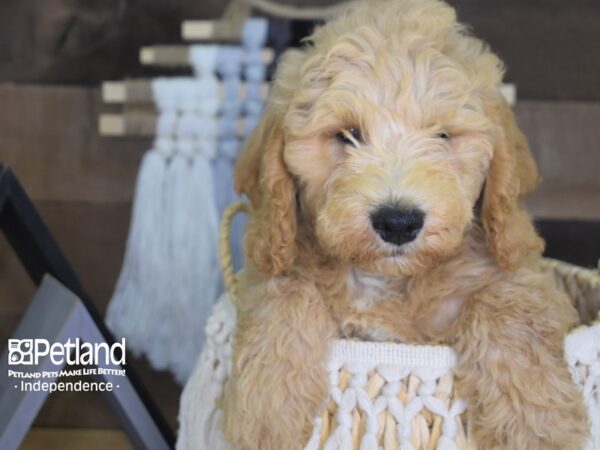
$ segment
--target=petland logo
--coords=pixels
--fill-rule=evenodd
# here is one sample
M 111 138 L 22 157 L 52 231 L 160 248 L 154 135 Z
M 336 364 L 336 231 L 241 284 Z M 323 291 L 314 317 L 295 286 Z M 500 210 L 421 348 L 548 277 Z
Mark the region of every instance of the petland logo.
M 93 343 L 82 342 L 77 337 L 73 342 L 70 338 L 64 343 L 50 343 L 45 339 L 9 339 L 8 365 L 38 365 L 41 358 L 49 357 L 53 364 L 58 365 L 66 364 L 71 365 L 125 365 L 126 361 L 125 350 L 125 339 L 114 343 L 110 346 L 106 343 Z

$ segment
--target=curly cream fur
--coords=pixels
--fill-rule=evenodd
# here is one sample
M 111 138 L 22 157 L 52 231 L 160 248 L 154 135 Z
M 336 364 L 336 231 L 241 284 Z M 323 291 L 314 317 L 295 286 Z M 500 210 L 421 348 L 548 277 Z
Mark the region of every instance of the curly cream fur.
M 332 338 L 341 337 L 452 345 L 460 356 L 457 372 L 460 394 L 469 400 L 474 435 L 486 450 L 581 450 L 588 429 L 584 407 L 561 355 L 563 334 L 578 320 L 571 304 L 547 279 L 528 268 L 544 248 L 521 202 L 522 196 L 535 187 L 539 177 L 526 142 L 498 89 L 503 73 L 501 61 L 457 22 L 453 8 L 437 0 L 379 0 L 359 3 L 352 11 L 317 30 L 305 50 L 289 52 L 282 58 L 264 120 L 250 140 L 237 166 L 236 188 L 249 196 L 255 210 L 245 238 L 249 260 L 237 306 L 239 323 L 234 345 L 234 368 L 223 398 L 226 436 L 236 450 L 301 450 L 311 434 L 311 422 L 323 405 L 327 387 L 324 365 Z M 381 240 L 372 228 L 368 216 L 375 206 L 389 201 L 413 203 L 427 213 L 423 228 L 415 240 L 398 248 Z M 360 127 L 365 141 L 355 146 L 342 145 L 334 136 L 347 127 Z M 441 130 L 452 135 L 449 141 L 439 138 Z M 481 210 L 476 206 L 483 190 Z

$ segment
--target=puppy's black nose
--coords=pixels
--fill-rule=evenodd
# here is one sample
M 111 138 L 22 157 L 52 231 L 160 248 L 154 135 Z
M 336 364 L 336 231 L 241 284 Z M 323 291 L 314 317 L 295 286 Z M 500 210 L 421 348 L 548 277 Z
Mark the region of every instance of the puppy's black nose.
M 380 207 L 371 214 L 371 222 L 374 229 L 384 241 L 400 246 L 415 239 L 419 233 L 423 225 L 424 219 L 424 213 L 419 209 L 413 207 L 397 206 L 387 206 Z

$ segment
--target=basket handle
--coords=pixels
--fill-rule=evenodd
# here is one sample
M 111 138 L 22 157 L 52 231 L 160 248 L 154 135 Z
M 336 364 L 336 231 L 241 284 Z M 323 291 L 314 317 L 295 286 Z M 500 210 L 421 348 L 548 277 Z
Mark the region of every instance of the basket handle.
M 246 202 L 242 201 L 238 201 L 228 206 L 223 213 L 220 230 L 219 241 L 220 266 L 222 273 L 225 288 L 233 303 L 237 298 L 237 284 L 231 251 L 230 239 L 231 235 L 231 228 L 233 219 L 237 213 L 242 212 L 249 214 L 251 210 L 251 206 Z

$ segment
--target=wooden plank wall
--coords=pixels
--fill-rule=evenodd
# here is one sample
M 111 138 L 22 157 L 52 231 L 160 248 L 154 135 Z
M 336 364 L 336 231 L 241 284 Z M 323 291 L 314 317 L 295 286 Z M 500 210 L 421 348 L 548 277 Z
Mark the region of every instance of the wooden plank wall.
M 104 312 L 120 268 L 129 221 L 131 201 L 138 164 L 150 141 L 137 139 L 105 139 L 96 134 L 96 121 L 100 106 L 98 81 L 150 73 L 136 62 L 140 45 L 179 41 L 179 26 L 182 19 L 216 17 L 225 4 L 217 0 L 164 2 L 153 0 L 71 2 L 67 0 L 14 0 L 0 3 L 0 94 L 0 159 L 13 167 L 100 310 Z M 530 202 L 532 209 L 542 217 L 600 219 L 600 183 L 596 173 L 600 163 L 600 59 L 593 56 L 600 54 L 600 4 L 597 0 L 526 2 L 519 0 L 451 0 L 460 18 L 472 25 L 477 35 L 484 37 L 507 63 L 508 79 L 518 84 L 519 100 L 516 111 L 546 178 L 543 187 Z M 38 419 L 38 426 L 116 427 L 116 422 L 99 396 L 80 394 L 53 395 Z M 34 289 L 4 239 L 0 237 L 0 342 L 7 338 L 18 322 Z M 179 390 L 168 374 L 152 372 L 142 361 L 135 361 L 144 380 L 171 424 L 175 427 Z
M 600 53 L 600 3 L 596 0 L 579 0 L 573 3 L 560 0 L 526 1 L 520 0 L 448 0 L 456 7 L 459 19 L 470 25 L 476 35 L 485 39 L 505 62 L 507 67 L 507 79 L 517 84 L 520 98 L 559 100 L 600 100 L 600 59 L 593 57 Z
M 90 83 L 149 72 L 137 63 L 137 51 L 141 45 L 178 42 L 180 22 L 184 19 L 218 17 L 227 3 L 217 0 L 177 0 L 168 2 L 157 0 L 116 0 L 75 2 L 68 0 L 15 0 L 0 3 L 0 61 L 7 62 L 0 65 L 0 81 L 68 83 Z M 594 57 L 600 53 L 600 2 L 593 0 L 565 1 L 561 0 L 528 1 L 518 0 L 448 0 L 457 10 L 459 19 L 470 25 L 476 34 L 486 39 L 507 64 L 508 79 L 518 84 L 521 98 L 587 100 L 600 100 L 600 58 Z M 277 0 L 285 3 L 307 6 L 334 3 L 330 0 Z

